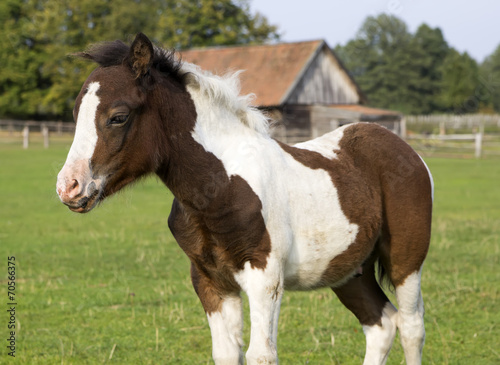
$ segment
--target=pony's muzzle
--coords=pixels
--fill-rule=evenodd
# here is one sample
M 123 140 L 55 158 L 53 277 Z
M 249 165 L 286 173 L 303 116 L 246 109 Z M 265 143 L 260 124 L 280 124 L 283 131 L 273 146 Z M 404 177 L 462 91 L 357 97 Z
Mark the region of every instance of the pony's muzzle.
M 92 178 L 88 165 L 89 164 L 82 160 L 70 165 L 64 165 L 57 178 L 56 191 L 62 203 L 68 206 L 70 210 L 81 213 L 88 212 L 95 206 L 98 201 L 100 196 L 101 180 Z

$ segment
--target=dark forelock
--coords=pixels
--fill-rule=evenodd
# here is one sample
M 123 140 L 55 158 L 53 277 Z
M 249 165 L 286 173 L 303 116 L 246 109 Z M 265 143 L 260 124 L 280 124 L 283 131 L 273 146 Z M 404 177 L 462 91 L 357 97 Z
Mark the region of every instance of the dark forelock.
M 130 51 L 130 46 L 119 40 L 102 42 L 91 45 L 86 51 L 74 54 L 76 55 L 74 56 L 95 62 L 102 67 L 114 66 L 123 64 L 126 60 Z M 154 46 L 154 54 L 152 67 L 164 74 L 169 74 L 179 79 L 182 79 L 182 75 L 180 75 L 180 69 L 182 64 L 180 60 L 175 57 L 175 50 L 168 50 Z

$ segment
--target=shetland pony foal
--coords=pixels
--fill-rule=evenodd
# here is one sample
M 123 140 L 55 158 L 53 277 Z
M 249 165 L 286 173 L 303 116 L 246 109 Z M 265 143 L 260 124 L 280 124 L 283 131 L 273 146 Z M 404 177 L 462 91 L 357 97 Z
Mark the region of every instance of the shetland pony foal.
M 248 98 L 239 96 L 237 76 L 218 77 L 202 71 L 193 65 L 176 61 L 172 53 L 153 46 L 146 36 L 138 34 L 130 47 L 119 41 L 99 44 L 80 55 L 99 64 L 86 81 L 76 100 L 74 111 L 76 131 L 73 143 L 57 180 L 57 191 L 62 202 L 75 212 L 88 212 L 100 201 L 147 173 L 156 173 L 175 196 L 168 224 L 175 238 L 190 259 L 192 283 L 207 314 L 213 341 L 213 357 L 216 364 L 243 364 L 241 289 L 248 294 L 251 319 L 250 343 L 246 356 L 247 364 L 277 364 L 278 315 L 284 289 L 305 290 L 330 286 L 341 301 L 359 320 L 366 336 L 365 364 L 384 364 L 398 328 L 408 364 L 420 364 L 424 339 L 423 304 L 420 287 L 421 269 L 429 246 L 433 189 L 430 174 L 420 157 L 396 135 L 374 124 L 351 124 L 313 140 L 293 146 L 284 145 L 268 136 L 266 117 L 248 105 Z M 400 311 L 393 306 L 377 283 L 374 268 L 377 261 L 395 290 Z

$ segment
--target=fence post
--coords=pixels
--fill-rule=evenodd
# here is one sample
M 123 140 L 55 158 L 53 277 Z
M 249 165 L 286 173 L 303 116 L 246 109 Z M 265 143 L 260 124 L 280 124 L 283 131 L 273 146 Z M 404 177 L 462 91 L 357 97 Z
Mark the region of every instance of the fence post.
M 446 135 L 446 131 L 445 122 L 443 119 L 439 124 L 440 128 L 440 133 L 438 134 L 442 135 Z
M 44 148 L 48 148 L 49 146 L 49 128 L 45 125 L 43 125 L 41 130 L 44 141 Z
M 25 126 L 23 129 L 22 136 L 23 134 L 23 148 L 26 149 L 28 148 L 29 144 L 29 127 L 30 126 L 26 125 Z
M 483 134 L 480 132 L 479 132 L 475 134 L 475 156 L 476 158 L 480 158 L 481 157 L 482 149 L 482 140 Z
M 406 119 L 407 118 L 403 117 L 402 118 L 400 121 L 400 136 L 402 139 L 406 139 L 407 135 L 406 120 Z

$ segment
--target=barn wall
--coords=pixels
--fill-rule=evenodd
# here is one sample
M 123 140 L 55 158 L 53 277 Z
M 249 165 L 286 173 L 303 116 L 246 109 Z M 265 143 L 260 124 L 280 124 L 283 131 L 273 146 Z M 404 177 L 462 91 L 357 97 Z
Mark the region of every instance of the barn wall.
M 286 142 L 291 144 L 301 142 L 307 140 L 311 138 L 311 115 L 309 106 L 293 105 L 286 105 L 283 109 L 283 124 L 286 130 Z
M 350 123 L 363 121 L 376 123 L 383 126 L 399 135 L 403 134 L 402 127 L 402 122 L 400 116 L 394 115 L 365 115 L 356 111 L 329 107 L 320 105 L 285 105 L 287 106 L 265 111 L 269 117 L 275 121 L 272 128 L 272 136 L 277 139 L 285 143 L 292 144 L 301 142 L 315 138 L 332 131 L 340 126 Z
M 323 48 L 319 54 L 314 59 L 300 80 L 285 103 L 294 104 L 358 104 L 360 100 L 357 90 L 348 76 L 338 63 L 332 54 Z
M 273 122 L 271 132 L 272 137 L 277 139 L 285 143 L 292 144 L 311 139 L 311 118 L 310 107 L 308 106 L 286 105 L 286 106 L 273 109 L 267 109 L 266 114 L 273 119 Z
M 353 122 L 359 122 L 359 113 L 346 110 L 329 108 L 329 107 L 316 105 L 311 107 L 311 131 L 313 138 L 320 136 L 333 130 L 342 125 Z

